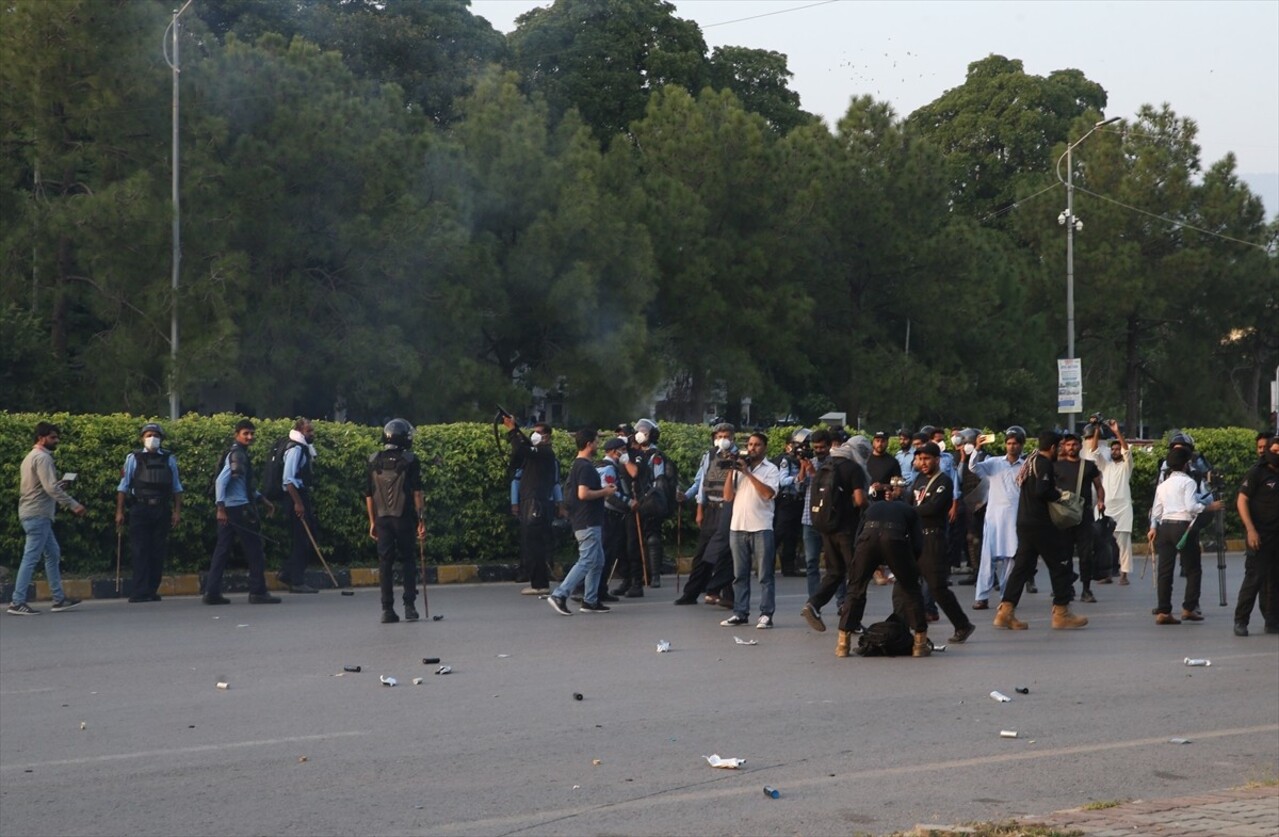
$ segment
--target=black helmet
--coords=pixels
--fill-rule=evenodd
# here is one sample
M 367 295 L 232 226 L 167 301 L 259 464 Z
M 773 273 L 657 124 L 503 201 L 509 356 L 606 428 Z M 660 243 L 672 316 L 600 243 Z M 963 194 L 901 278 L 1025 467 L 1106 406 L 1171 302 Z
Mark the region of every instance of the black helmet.
M 165 435 L 161 426 L 156 423 L 148 423 L 143 425 L 139 433 L 140 437 L 144 436 L 149 432 L 153 432 L 163 439 Z
M 1024 444 L 1026 440 L 1026 432 L 1024 428 L 1014 424 L 1005 430 L 1005 436 L 1016 438 L 1020 443 Z
M 1195 443 L 1192 436 L 1188 433 L 1179 429 L 1175 429 L 1170 437 L 1169 448 L 1180 445 L 1185 447 L 1192 451 L 1195 449 Z
M 797 445 L 802 445 L 808 443 L 812 434 L 811 430 L 807 428 L 800 428 L 793 433 L 790 438 L 791 442 Z
M 930 441 L 933 435 L 939 431 L 935 426 L 931 425 L 925 425 L 920 428 L 919 432 L 929 437 Z
M 406 449 L 411 447 L 415 431 L 412 425 L 406 420 L 399 418 L 394 418 L 383 427 L 383 440 L 384 444 Z
M 646 439 L 647 443 L 656 444 L 660 436 L 660 429 L 655 421 L 647 418 L 641 418 L 635 422 L 635 432 L 637 435 L 642 432 L 646 434 Z

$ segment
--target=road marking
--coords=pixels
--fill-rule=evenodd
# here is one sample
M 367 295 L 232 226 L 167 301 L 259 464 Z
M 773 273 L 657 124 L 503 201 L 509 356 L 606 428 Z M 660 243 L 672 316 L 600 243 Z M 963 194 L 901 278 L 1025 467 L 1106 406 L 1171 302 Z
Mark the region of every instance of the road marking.
M 431 827 L 434 833 L 461 831 L 511 835 L 603 811 L 625 810 L 634 806 L 667 803 L 705 802 L 757 793 L 753 786 L 748 790 L 737 784 L 726 788 L 722 782 L 732 778 L 733 771 L 724 771 L 725 775 L 718 775 L 683 786 L 657 790 L 631 799 L 598 805 L 539 812 L 534 815 L 516 815 L 436 824 Z M 888 776 L 916 773 L 943 772 L 963 768 L 987 766 L 1022 761 L 1057 759 L 1061 757 L 1151 746 L 1166 746 L 1169 735 L 1155 737 L 1107 742 L 1058 748 L 996 754 L 971 758 L 887 767 L 878 767 L 797 781 L 786 781 L 789 789 L 846 783 L 850 780 L 876 779 Z M 1182 733 L 1184 737 L 1195 741 L 1279 732 L 1279 723 L 1256 726 Z M 795 762 L 755 765 L 754 774 L 765 770 L 791 768 L 801 763 L 827 757 L 838 757 L 840 753 L 829 753 Z
M 44 687 L 40 688 L 36 688 L 15 690 L 8 690 L 0 691 L 0 696 L 46 693 L 55 691 L 55 688 L 51 687 Z
M 369 731 L 343 731 L 334 733 L 271 739 L 265 739 L 169 749 L 162 749 L 103 755 L 11 765 L 0 765 L 0 771 L 8 771 L 74 765 L 86 765 L 133 759 L 223 751 L 251 747 L 325 740 L 329 739 L 367 735 Z

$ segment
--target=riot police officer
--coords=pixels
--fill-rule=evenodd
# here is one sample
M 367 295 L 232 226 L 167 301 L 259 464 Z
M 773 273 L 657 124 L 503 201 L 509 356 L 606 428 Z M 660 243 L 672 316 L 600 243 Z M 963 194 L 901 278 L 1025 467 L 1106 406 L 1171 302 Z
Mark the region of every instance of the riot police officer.
M 131 603 L 161 601 L 158 591 L 162 576 L 170 529 L 180 522 L 183 489 L 175 455 L 161 446 L 165 435 L 160 425 L 148 422 L 140 431 L 141 447 L 127 455 L 117 490 L 115 522 L 118 529 L 124 526 L 127 506 L 132 563 Z
M 400 561 L 403 581 L 404 619 L 409 622 L 418 620 L 419 615 L 414 606 L 417 593 L 417 575 L 413 552 L 413 539 L 425 539 L 424 504 L 420 461 L 410 449 L 414 438 L 414 427 L 404 419 L 396 418 L 387 423 L 383 430 L 383 449 L 370 457 L 366 473 L 365 495 L 370 537 L 377 542 L 383 623 L 395 623 L 400 620 L 394 609 L 393 571 L 395 562 Z

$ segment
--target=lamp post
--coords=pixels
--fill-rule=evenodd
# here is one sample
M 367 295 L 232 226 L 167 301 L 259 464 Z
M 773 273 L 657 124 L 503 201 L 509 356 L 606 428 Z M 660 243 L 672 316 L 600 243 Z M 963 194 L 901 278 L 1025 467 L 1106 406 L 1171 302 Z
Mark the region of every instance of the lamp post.
M 1083 223 L 1073 212 L 1073 178 L 1072 151 L 1098 129 L 1119 121 L 1121 117 L 1115 117 L 1094 123 L 1092 128 L 1076 141 L 1068 145 L 1064 154 L 1058 159 L 1056 171 L 1058 178 L 1066 187 L 1067 207 L 1058 217 L 1058 224 L 1065 226 L 1067 234 L 1066 281 L 1067 287 L 1066 304 L 1067 326 L 1067 359 L 1071 360 L 1075 359 L 1075 316 L 1073 250 L 1073 236 L 1076 231 L 1082 231 Z M 1074 431 L 1078 413 L 1071 411 L 1068 415 L 1068 429 Z M 1063 158 L 1066 162 L 1066 178 L 1062 180 L 1060 168 Z
M 180 16 L 194 0 L 188 0 L 183 6 L 175 11 L 162 43 L 165 48 L 165 58 L 172 71 L 172 136 L 171 185 L 172 221 L 171 288 L 172 292 L 171 315 L 171 366 L 169 372 L 169 388 L 170 418 L 176 420 L 179 415 L 179 400 L 177 384 L 177 373 L 179 342 L 178 299 L 181 254 L 180 231 L 179 162 L 179 81 L 180 71 L 179 50 Z M 168 54 L 168 36 L 172 32 L 172 58 Z

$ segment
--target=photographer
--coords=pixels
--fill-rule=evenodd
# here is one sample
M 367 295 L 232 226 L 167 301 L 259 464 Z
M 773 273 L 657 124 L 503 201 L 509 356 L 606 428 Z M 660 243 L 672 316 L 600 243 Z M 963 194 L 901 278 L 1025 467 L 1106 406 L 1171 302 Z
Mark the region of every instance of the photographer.
M 774 527 L 775 539 L 783 576 L 789 577 L 805 575 L 797 567 L 796 562 L 801 531 L 804 499 L 800 477 L 801 461 L 812 458 L 812 449 L 809 443 L 810 430 L 803 428 L 794 433 L 786 445 L 785 452 L 774 461 L 780 472 L 780 486 L 776 501 Z
M 780 477 L 777 467 L 766 458 L 768 439 L 763 433 L 755 432 L 749 437 L 746 455 L 736 460 L 724 485 L 724 501 L 733 503 L 730 521 L 730 548 L 732 552 L 734 572 L 734 614 L 720 624 L 724 626 L 738 626 L 748 623 L 752 565 L 757 563 L 761 591 L 760 614 L 756 627 L 760 629 L 772 629 L 775 604 L 773 521 L 773 500 L 778 490 Z

